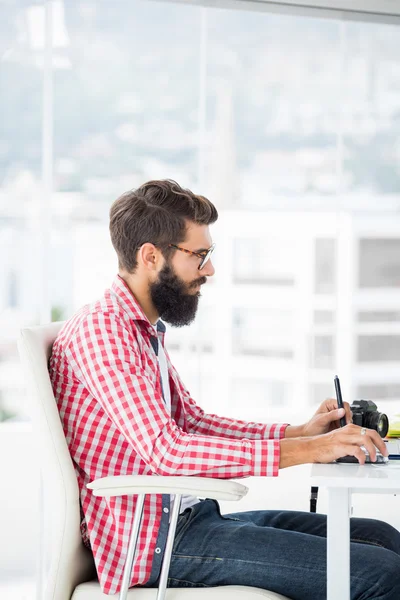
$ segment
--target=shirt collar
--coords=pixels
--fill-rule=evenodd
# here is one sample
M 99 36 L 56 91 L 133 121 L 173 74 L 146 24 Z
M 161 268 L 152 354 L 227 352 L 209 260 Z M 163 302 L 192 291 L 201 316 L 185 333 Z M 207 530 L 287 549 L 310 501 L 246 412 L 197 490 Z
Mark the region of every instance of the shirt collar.
M 154 335 L 154 329 L 139 303 L 124 280 L 118 275 L 114 279 L 111 288 L 112 293 L 116 295 L 119 303 L 124 309 L 132 320 L 137 321 L 144 321 L 149 327 L 149 332 Z M 157 322 L 157 331 L 160 333 L 165 333 L 166 329 L 165 324 L 159 319 Z

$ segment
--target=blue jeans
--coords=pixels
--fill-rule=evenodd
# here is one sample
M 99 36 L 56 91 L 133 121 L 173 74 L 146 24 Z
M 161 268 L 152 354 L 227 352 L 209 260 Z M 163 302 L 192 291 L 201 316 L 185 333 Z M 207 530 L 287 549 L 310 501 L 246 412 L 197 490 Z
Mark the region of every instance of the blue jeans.
M 251 586 L 271 590 L 296 600 L 326 599 L 326 516 L 312 513 L 274 510 L 242 512 L 221 516 L 218 503 L 212 500 L 206 500 L 188 509 L 179 517 L 168 580 L 168 587 L 201 587 L 231 585 Z M 351 539 L 351 600 L 400 600 L 400 533 L 386 522 L 370 519 L 352 518 L 350 527 Z

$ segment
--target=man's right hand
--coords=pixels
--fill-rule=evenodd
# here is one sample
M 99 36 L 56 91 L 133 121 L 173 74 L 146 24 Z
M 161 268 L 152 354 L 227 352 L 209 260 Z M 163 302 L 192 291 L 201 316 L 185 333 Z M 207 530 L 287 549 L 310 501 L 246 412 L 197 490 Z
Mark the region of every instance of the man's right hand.
M 344 427 L 329 432 L 325 434 L 306 438 L 286 438 L 281 440 L 280 468 L 307 463 L 329 463 L 344 456 L 349 455 L 356 457 L 361 465 L 365 463 L 365 454 L 361 447 L 364 446 L 369 454 L 372 461 L 376 460 L 376 448 L 385 456 L 389 455 L 384 441 L 376 431 L 371 429 L 366 429 L 365 434 L 361 434 L 362 428 L 356 425 L 350 423 Z

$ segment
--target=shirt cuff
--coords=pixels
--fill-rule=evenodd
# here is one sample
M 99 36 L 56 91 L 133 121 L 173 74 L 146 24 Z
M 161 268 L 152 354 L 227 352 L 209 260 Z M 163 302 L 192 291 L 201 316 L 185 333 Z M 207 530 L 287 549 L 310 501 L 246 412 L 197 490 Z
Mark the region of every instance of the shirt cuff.
M 256 440 L 253 442 L 252 469 L 252 475 L 257 476 L 276 476 L 279 474 L 280 452 L 280 442 L 277 440 Z
M 264 435 L 264 439 L 281 439 L 285 437 L 285 431 L 289 424 L 287 423 L 274 423 L 276 424 L 268 425 L 266 426 Z

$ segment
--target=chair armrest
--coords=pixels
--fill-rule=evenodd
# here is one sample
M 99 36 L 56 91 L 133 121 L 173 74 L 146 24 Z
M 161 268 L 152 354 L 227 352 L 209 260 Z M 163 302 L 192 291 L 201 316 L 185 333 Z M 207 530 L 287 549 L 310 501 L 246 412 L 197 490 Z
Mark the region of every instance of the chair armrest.
M 143 494 L 178 494 L 191 495 L 199 497 L 205 497 L 217 500 L 239 500 L 247 493 L 248 489 L 246 486 L 231 480 L 203 477 L 171 476 L 139 476 L 130 475 L 126 476 L 113 476 L 96 479 L 86 486 L 93 491 L 93 495 L 104 497 Z

